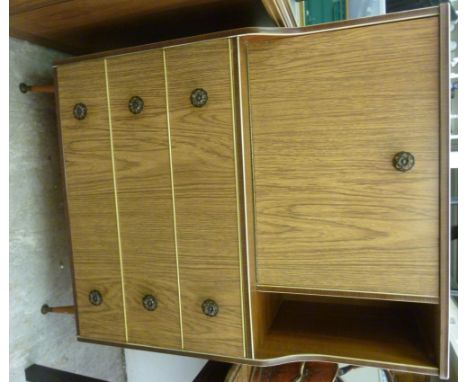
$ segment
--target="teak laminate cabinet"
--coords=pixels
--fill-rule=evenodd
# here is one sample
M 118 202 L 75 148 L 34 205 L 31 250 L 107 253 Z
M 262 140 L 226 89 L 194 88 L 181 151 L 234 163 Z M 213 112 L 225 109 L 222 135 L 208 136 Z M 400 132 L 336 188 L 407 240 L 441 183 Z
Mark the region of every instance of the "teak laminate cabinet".
M 56 79 L 64 175 L 71 237 L 78 336 L 80 340 L 265 365 L 304 360 L 343 362 L 446 377 L 448 373 L 448 100 L 448 6 L 298 29 L 245 29 L 65 60 L 56 65 Z

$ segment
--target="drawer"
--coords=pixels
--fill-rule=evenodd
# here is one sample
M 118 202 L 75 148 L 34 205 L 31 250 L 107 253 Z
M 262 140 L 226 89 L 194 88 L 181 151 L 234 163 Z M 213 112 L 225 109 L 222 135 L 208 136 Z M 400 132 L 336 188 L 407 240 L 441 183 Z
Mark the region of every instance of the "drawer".
M 64 171 L 73 258 L 75 293 L 78 315 L 79 336 L 101 340 L 118 341 L 125 341 L 125 330 L 118 237 L 109 124 L 106 95 L 105 68 L 103 59 L 61 66 L 57 70 L 61 144 L 64 163 Z M 84 119 L 75 119 L 73 110 L 82 111 L 76 115 L 82 118 L 84 107 L 88 111 Z M 91 291 L 96 291 L 94 302 L 99 305 L 92 305 L 89 296 Z
M 271 41 L 255 42 L 248 45 L 250 103 L 251 107 L 256 241 L 256 279 L 258 288 L 289 291 L 369 294 L 397 299 L 404 296 L 436 303 L 439 297 L 439 169 L 440 149 L 439 26 L 437 16 L 422 19 L 325 32 Z M 395 154 L 408 151 L 415 160 L 414 167 L 407 171 L 399 171 L 394 166 Z
M 106 61 L 115 168 L 115 180 L 120 232 L 128 339 L 130 343 L 177 349 L 182 347 L 176 253 L 175 248 L 174 227 L 166 103 L 166 94 L 163 53 L 160 49 L 109 58 Z M 154 300 L 157 305 L 143 304 L 144 299 L 151 304 Z
M 231 96 L 230 48 L 228 40 L 218 40 L 165 49 L 168 89 L 169 113 L 176 220 L 177 245 L 180 273 L 180 291 L 181 295 L 184 349 L 197 352 L 239 357 L 244 355 L 244 341 L 241 284 L 241 258 L 238 219 L 238 199 L 236 191 L 236 158 L 233 136 L 233 100 Z M 202 310 L 202 305 L 207 299 L 217 303 L 218 313 L 214 316 L 206 316 Z M 190 102 L 193 93 L 196 106 Z

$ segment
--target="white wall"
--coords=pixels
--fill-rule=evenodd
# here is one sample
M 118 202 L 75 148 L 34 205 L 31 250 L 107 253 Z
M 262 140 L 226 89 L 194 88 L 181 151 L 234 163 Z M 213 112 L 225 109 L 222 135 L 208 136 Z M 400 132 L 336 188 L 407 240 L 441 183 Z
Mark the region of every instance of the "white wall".
M 145 351 L 126 349 L 125 356 L 128 382 L 192 382 L 194 377 L 196 376 L 206 363 L 208 361 L 200 359 Z

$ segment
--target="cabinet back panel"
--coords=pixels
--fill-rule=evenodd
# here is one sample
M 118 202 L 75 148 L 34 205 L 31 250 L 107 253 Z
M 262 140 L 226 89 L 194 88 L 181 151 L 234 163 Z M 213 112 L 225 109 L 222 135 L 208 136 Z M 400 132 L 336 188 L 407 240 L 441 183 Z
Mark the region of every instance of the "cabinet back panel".
M 163 55 L 161 50 L 150 51 L 107 59 L 108 80 L 115 166 L 115 171 L 124 277 L 124 284 L 129 342 L 168 348 L 181 348 L 178 286 L 174 234 L 171 179 L 166 108 L 166 98 Z M 127 106 L 132 96 L 139 96 L 144 102 L 143 112 L 133 115 Z M 145 295 L 152 295 L 157 298 L 158 305 L 155 311 L 145 310 L 141 302 Z
M 84 337 L 102 340 L 125 341 L 125 331 L 116 215 L 109 125 L 107 105 L 104 60 L 96 60 L 62 66 L 57 69 L 61 126 L 61 134 L 64 163 L 64 169 L 73 256 L 73 261 L 79 328 L 79 334 Z M 74 105 L 81 102 L 85 104 L 88 110 L 86 118 L 79 121 L 73 117 Z M 89 292 L 94 289 L 100 291 L 104 302 L 98 306 L 91 305 L 88 299 Z
M 437 299 L 439 294 L 439 28 L 437 16 L 421 19 L 317 33 L 304 36 L 249 43 L 248 50 L 256 225 L 256 276 L 258 285 L 305 289 L 368 292 Z M 392 157 L 399 151 L 409 151 L 415 155 L 415 167 L 405 174 L 393 168 Z
M 228 40 L 217 40 L 172 48 L 165 50 L 172 147 L 172 158 L 182 309 L 184 348 L 188 350 L 231 356 L 244 356 L 242 317 L 240 265 L 235 166 L 230 68 L 230 53 Z M 208 94 L 208 103 L 202 107 L 193 107 L 190 101 L 190 95 L 195 88 L 204 88 Z M 208 317 L 202 313 L 201 306 L 205 299 L 211 299 L 217 302 L 220 311 L 216 317 Z

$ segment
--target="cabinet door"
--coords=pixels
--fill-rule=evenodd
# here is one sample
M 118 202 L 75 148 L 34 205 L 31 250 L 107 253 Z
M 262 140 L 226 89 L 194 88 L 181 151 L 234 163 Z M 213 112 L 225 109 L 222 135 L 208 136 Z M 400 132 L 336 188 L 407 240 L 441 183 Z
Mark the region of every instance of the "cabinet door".
M 233 110 L 231 92 L 230 53 L 228 40 L 217 40 L 165 49 L 166 57 L 173 174 L 175 201 L 178 256 L 179 260 L 184 349 L 206 353 L 236 356 L 244 356 L 240 268 L 240 248 L 238 228 L 238 203 L 236 191 L 236 164 L 233 137 Z M 194 107 L 191 103 L 191 94 L 194 89 L 205 89 L 208 99 L 204 106 Z M 203 314 L 201 306 L 205 300 L 213 300 L 219 307 L 218 315 L 211 317 Z
M 129 342 L 168 348 L 181 348 L 178 283 L 174 235 L 171 177 L 166 106 L 166 91 L 162 51 L 152 50 L 147 52 L 115 57 L 107 60 L 107 67 L 115 165 L 115 178 L 118 204 L 120 235 L 123 264 L 124 286 Z M 155 300 L 156 306 L 147 305 Z
M 74 279 L 78 316 L 79 336 L 102 340 L 125 341 L 125 331 L 117 225 L 109 122 L 108 117 L 104 60 L 98 60 L 60 66 L 57 70 L 59 91 L 58 95 L 65 182 L 73 255 Z M 86 107 L 87 113 L 83 120 L 75 119 L 73 113 L 75 105 L 82 103 Z M 96 291 L 102 296 L 102 303 L 94 305 L 90 302 L 89 295 L 91 291 Z
M 320 291 L 386 294 L 391 298 L 403 295 L 417 299 L 437 301 L 439 292 L 439 29 L 437 16 L 419 19 L 317 33 L 309 35 L 248 44 L 256 221 L 256 276 L 259 287 Z M 397 171 L 392 164 L 395 153 L 411 152 L 415 159 L 415 166 L 408 172 Z

